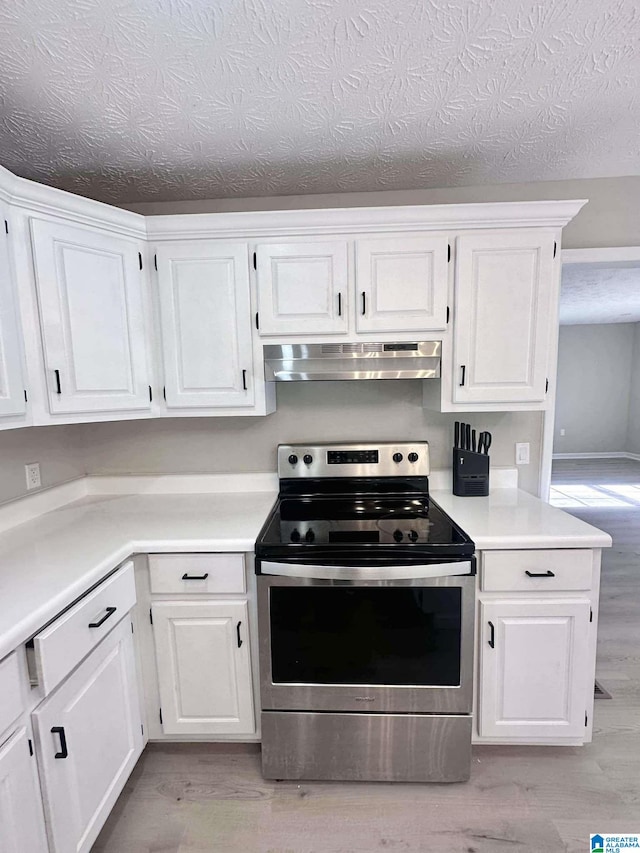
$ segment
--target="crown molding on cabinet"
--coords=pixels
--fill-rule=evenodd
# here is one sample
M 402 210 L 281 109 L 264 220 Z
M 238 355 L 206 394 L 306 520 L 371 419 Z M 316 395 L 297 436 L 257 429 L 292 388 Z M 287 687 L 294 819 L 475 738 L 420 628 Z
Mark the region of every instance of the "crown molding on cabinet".
M 146 239 L 145 216 L 87 198 L 14 175 L 5 168 L 0 167 L 0 198 L 15 207 L 26 209 L 31 216 L 53 216 L 73 222 L 109 230 L 138 239 Z
M 562 228 L 579 212 L 588 200 L 541 201 L 431 205 L 419 205 L 266 211 L 146 216 L 147 238 L 154 240 L 188 239 L 201 237 L 248 238 L 277 236 L 308 235 L 367 232 L 373 229 L 379 232 L 513 228 L 535 227 Z

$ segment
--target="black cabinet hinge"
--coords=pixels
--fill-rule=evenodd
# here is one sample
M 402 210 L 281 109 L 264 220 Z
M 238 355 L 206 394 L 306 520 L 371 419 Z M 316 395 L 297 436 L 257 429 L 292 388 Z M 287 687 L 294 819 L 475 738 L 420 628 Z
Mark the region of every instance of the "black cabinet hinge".
M 151 386 L 148 386 L 149 390 L 149 397 L 151 403 L 153 399 L 152 390 Z
M 159 718 L 161 726 L 163 723 L 163 719 L 162 710 L 160 707 L 159 712 Z
M 257 270 L 257 254 L 255 251 L 253 254 L 253 266 L 254 270 Z
M 255 318 L 256 328 L 258 331 L 259 329 L 259 312 L 256 312 Z
M 452 245 L 448 244 L 448 262 L 450 262 L 451 258 L 451 246 Z
M 139 269 L 142 270 L 143 268 L 143 263 L 142 256 L 141 252 L 138 252 L 139 262 Z
M 549 387 L 549 382 L 548 377 L 546 380 L 545 393 L 548 393 Z
M 554 259 L 556 257 L 557 249 L 557 242 L 554 241 L 554 246 L 553 255 Z
M 448 324 L 450 319 L 450 308 L 451 307 L 447 306 L 446 311 L 446 324 Z
M 24 398 L 25 402 L 28 402 L 28 398 L 27 391 L 28 390 L 24 389 Z
M 33 756 L 34 753 L 32 741 L 31 739 L 28 739 L 28 744 L 29 752 L 30 756 Z
M 149 614 L 150 624 L 153 625 L 152 609 L 150 607 L 149 612 Z
M 157 254 L 154 254 L 154 267 L 156 271 L 158 270 L 157 259 Z
M 5 218 L 4 223 L 5 227 L 5 231 L 8 236 L 9 233 L 9 229 L 8 222 Z

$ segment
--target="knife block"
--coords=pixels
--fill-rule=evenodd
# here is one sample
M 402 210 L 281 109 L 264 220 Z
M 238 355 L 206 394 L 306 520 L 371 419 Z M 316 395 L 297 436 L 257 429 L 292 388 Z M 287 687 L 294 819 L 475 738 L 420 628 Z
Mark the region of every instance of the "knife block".
M 458 448 L 453 448 L 453 494 L 459 496 L 489 496 L 489 455 L 465 450 Z

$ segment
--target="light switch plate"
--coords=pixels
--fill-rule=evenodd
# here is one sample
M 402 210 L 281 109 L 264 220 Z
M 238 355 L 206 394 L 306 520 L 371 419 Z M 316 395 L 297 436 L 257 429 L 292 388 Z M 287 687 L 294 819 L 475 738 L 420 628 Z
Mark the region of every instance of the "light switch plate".
M 526 465 L 530 463 L 530 443 L 515 443 L 516 457 L 516 465 Z

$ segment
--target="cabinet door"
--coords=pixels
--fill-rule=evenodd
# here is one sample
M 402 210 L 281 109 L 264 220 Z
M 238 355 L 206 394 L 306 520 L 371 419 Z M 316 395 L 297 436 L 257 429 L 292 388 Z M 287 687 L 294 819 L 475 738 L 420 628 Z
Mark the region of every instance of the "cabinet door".
M 8 207 L 0 202 L 0 417 L 21 415 L 25 413 L 26 407 L 22 365 L 22 344 L 17 313 L 12 266 L 10 257 L 9 244 L 10 235 L 6 233 L 5 224 L 8 220 Z
M 481 602 L 480 653 L 479 732 L 481 736 L 513 738 L 576 738 L 584 735 L 588 636 L 590 604 L 588 600 L 522 600 Z
M 254 403 L 250 299 L 249 291 L 248 248 L 246 244 L 186 241 L 159 245 L 157 252 L 157 261 L 167 408 L 233 406 L 250 406 Z
M 41 220 L 32 220 L 31 224 L 37 284 L 51 413 L 145 410 L 150 406 L 143 296 L 143 274 L 140 269 L 139 246 L 135 240 L 107 232 Z
M 260 333 L 264 335 L 295 335 L 300 336 L 327 333 L 343 333 L 347 331 L 348 256 L 346 242 L 315 241 L 310 243 L 266 244 L 257 247 L 257 273 Z
M 34 718 L 38 739 L 38 754 L 50 839 L 55 853 L 83 853 L 90 849 L 142 751 L 143 742 L 135 672 L 133 641 L 130 619 L 126 619 L 116 627 L 74 673 L 35 710 Z
M 0 852 L 5 853 L 44 853 L 48 852 L 35 756 L 30 748 L 27 729 L 22 727 L 9 738 L 0 748 Z
M 154 603 L 152 609 L 163 726 L 163 732 L 170 734 L 249 734 L 255 731 L 248 628 L 247 602 L 211 601 Z
M 453 395 L 454 402 L 472 402 L 485 403 L 542 401 L 545 397 L 551 327 L 554 326 L 557 307 L 551 303 L 554 290 L 554 235 L 525 229 L 501 233 L 460 237 L 457 241 Z
M 423 331 L 446 328 L 446 318 L 448 279 L 448 238 L 444 235 L 430 236 L 415 235 L 362 240 L 356 240 L 356 275 L 358 299 L 356 305 L 357 330 L 361 332 L 375 331 L 386 332 Z

